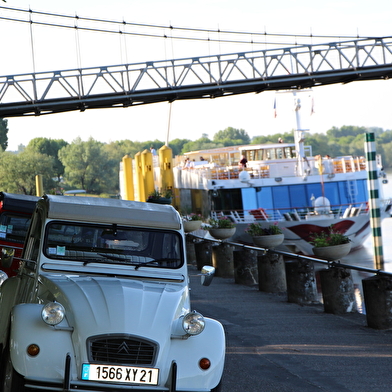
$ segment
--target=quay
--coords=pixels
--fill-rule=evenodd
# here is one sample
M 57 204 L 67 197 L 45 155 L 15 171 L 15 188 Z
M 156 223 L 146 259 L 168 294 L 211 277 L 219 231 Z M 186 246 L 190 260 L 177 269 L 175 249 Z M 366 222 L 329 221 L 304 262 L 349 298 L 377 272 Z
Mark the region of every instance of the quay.
M 258 286 L 236 284 L 232 278 L 215 277 L 210 287 L 201 287 L 196 265 L 189 265 L 191 280 L 191 297 L 192 307 L 207 317 L 212 317 L 220 321 L 225 328 L 227 352 L 221 392 L 347 392 L 392 391 L 392 330 L 379 330 L 368 327 L 365 315 L 356 312 L 339 315 L 325 313 L 322 303 L 316 303 L 305 306 L 287 302 L 287 293 L 267 293 L 258 290 Z

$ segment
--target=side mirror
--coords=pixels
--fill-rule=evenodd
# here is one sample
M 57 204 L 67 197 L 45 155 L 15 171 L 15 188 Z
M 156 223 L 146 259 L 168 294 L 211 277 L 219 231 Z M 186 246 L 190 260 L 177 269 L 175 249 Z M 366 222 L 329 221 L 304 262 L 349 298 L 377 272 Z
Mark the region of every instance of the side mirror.
M 1 266 L 4 268 L 10 268 L 12 264 L 15 252 L 15 250 L 14 248 L 10 248 L 2 247 L 1 252 L 0 258 Z
M 213 279 L 215 272 L 215 268 L 211 266 L 203 266 L 201 270 L 201 284 L 204 286 L 209 286 L 211 283 Z

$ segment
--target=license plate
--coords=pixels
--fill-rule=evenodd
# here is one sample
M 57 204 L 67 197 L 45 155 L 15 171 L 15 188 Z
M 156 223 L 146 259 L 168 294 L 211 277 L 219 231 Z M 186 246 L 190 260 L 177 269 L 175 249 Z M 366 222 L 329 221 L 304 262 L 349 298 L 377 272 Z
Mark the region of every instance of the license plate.
M 153 368 L 147 368 L 123 366 L 98 365 L 96 364 L 83 364 L 82 371 L 82 380 L 113 382 L 118 382 L 138 384 L 158 385 L 158 379 L 159 369 Z

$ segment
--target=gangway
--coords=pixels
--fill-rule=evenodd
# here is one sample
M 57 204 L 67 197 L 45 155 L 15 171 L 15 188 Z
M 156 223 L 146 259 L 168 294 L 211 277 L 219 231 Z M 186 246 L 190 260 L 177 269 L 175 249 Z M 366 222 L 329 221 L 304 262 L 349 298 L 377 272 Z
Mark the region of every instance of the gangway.
M 252 92 L 258 93 L 269 90 L 298 89 L 337 83 L 346 83 L 354 81 L 387 79 L 392 76 L 392 37 L 361 39 L 310 45 L 236 53 L 129 64 L 115 65 L 0 76 L 0 118 L 31 115 L 39 115 L 77 110 L 83 111 L 87 109 L 98 108 L 125 107 L 144 104 L 187 99 L 212 98 Z

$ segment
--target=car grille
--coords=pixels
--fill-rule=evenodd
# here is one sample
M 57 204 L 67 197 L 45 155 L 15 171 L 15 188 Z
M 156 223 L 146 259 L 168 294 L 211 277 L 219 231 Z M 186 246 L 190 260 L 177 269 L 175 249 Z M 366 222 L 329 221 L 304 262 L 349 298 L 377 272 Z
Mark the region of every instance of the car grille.
M 157 345 L 149 341 L 127 336 L 97 337 L 88 339 L 89 357 L 90 362 L 110 364 L 133 365 L 153 365 L 155 360 L 157 349 Z

